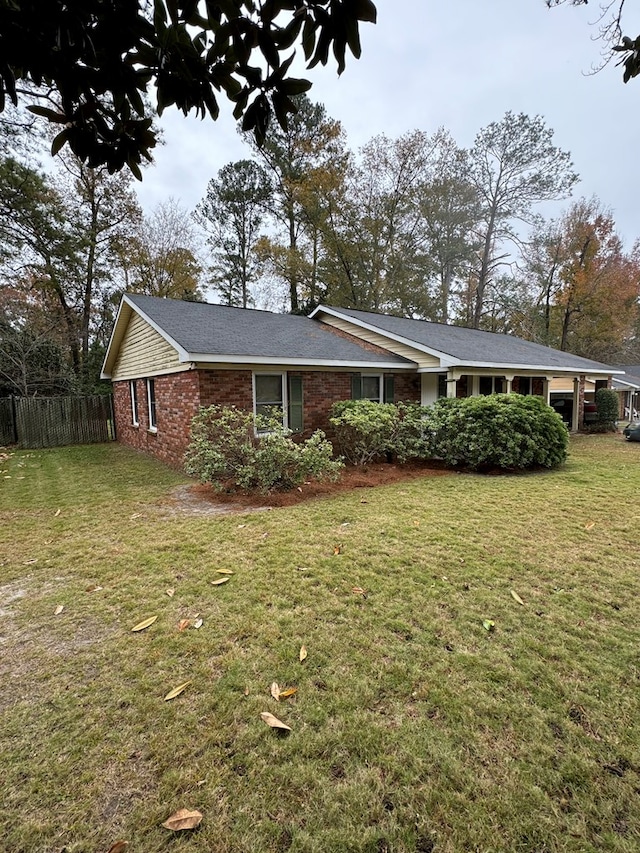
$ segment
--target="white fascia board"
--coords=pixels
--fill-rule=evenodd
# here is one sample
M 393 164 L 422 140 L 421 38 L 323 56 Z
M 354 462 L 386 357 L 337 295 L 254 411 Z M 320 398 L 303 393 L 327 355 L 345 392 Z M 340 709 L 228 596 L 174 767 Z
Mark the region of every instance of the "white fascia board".
M 364 361 L 339 361 L 331 359 L 317 359 L 312 361 L 301 358 L 286 358 L 275 356 L 234 355 L 221 354 L 215 355 L 204 353 L 188 353 L 185 359 L 179 359 L 204 364 L 227 364 L 264 365 L 274 367 L 279 365 L 313 369 L 320 367 L 324 367 L 348 369 L 394 370 L 415 371 L 418 366 L 414 363 L 399 364 L 396 362 L 379 361 L 374 362 Z
M 447 354 L 435 349 L 419 343 L 414 340 L 389 332 L 377 326 L 352 317 L 335 310 L 320 305 L 308 316 L 313 319 L 316 314 L 322 312 L 341 319 L 349 323 L 387 338 L 396 342 L 438 358 L 441 360 L 452 357 Z
M 547 365 L 541 365 L 501 363 L 469 361 L 457 361 L 450 364 L 458 368 L 469 368 L 488 369 L 513 372 L 518 371 L 523 371 L 550 374 L 555 376 L 574 375 L 583 375 L 587 376 L 596 375 L 601 375 L 606 376 L 623 373 L 623 371 L 605 368 L 604 369 L 579 367 L 563 367 Z M 418 372 L 425 372 L 423 369 Z

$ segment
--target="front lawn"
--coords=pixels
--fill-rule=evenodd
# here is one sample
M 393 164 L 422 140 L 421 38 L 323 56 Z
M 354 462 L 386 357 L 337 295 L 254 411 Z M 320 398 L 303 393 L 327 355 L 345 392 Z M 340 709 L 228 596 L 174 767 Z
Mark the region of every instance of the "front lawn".
M 640 447 L 617 436 L 583 436 L 572 440 L 569 462 L 557 471 L 514 476 L 459 474 L 414 479 L 263 512 L 209 516 L 177 512 L 170 494 L 187 479 L 117 445 L 16 452 L 0 460 L 0 765 L 2 769 L 1 848 L 16 853 L 104 853 L 119 839 L 128 841 L 127 853 L 425 853 L 581 853 L 637 851 L 640 847 L 640 505 Z M 202 812 L 200 827 L 175 834 L 160 825 L 180 807 Z M 292 728 L 283 734 L 264 724 L 260 713 L 268 711 Z M 270 693 L 273 682 L 297 692 L 277 702 Z M 130 628 L 152 615 L 158 620 L 138 633 Z M 164 702 L 169 690 L 190 682 L 178 697 Z

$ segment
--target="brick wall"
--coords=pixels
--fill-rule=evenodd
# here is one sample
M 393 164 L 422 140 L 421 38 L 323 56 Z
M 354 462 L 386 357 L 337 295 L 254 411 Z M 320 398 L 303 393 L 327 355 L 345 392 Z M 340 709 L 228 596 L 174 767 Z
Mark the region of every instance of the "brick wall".
M 172 467 L 182 467 L 184 453 L 189 441 L 190 420 L 198 411 L 198 375 L 194 370 L 154 377 L 156 409 L 157 432 L 149 431 L 147 384 L 145 379 L 136 379 L 139 427 L 132 426 L 130 387 L 128 381 L 115 382 L 113 386 L 117 441 L 155 456 Z
M 190 422 L 200 406 L 219 405 L 234 406 L 247 411 L 253 411 L 252 370 L 226 370 L 213 369 L 182 372 L 155 377 L 155 385 L 157 432 L 149 431 L 146 379 L 136 380 L 139 426 L 132 426 L 129 381 L 115 382 L 113 387 L 117 437 L 120 442 L 155 456 L 173 467 L 182 467 L 184 454 L 189 442 Z M 288 375 L 301 375 L 303 382 L 304 418 L 304 438 L 317 429 L 322 429 L 331 437 L 331 430 L 328 420 L 329 410 L 334 402 L 351 398 L 351 372 L 289 371 Z M 420 377 L 415 374 L 396 374 L 394 383 L 395 401 L 420 402 Z

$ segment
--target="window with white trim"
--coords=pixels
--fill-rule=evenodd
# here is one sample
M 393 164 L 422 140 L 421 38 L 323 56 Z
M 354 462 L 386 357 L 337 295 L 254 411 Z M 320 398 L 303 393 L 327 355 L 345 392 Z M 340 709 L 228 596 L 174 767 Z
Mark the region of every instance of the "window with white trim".
M 147 394 L 148 408 L 149 430 L 156 432 L 157 430 L 156 407 L 155 382 L 153 378 L 147 378 Z
M 139 427 L 139 422 L 137 396 L 136 380 L 131 380 L 129 384 L 130 390 L 131 411 L 132 421 L 132 426 Z
M 381 402 L 383 399 L 383 379 L 382 375 L 367 375 L 365 374 L 361 376 L 361 399 L 366 399 L 375 402 Z
M 276 416 L 282 424 L 286 427 L 286 404 L 285 373 L 254 373 L 253 381 L 254 413 L 256 417 L 262 416 L 267 418 Z

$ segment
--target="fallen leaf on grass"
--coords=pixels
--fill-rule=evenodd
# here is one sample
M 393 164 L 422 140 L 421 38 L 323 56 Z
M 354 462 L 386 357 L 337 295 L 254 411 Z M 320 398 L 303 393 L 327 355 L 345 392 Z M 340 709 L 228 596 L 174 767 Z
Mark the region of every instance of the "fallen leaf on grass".
M 203 816 L 198 810 L 190 810 L 182 808 L 169 817 L 161 826 L 174 831 L 188 830 L 196 828 L 202 820 Z
M 366 590 L 361 587 L 357 586 L 353 586 L 355 587 L 352 587 L 352 593 L 366 597 Z
M 175 698 L 181 694 L 192 682 L 191 681 L 187 681 L 173 689 L 164 697 L 164 701 L 169 701 Z
M 202 627 L 203 623 L 203 619 L 199 618 L 194 621 L 193 626 L 194 629 L 198 629 Z
M 131 630 L 133 632 L 139 632 L 145 629 L 151 625 L 158 619 L 157 615 L 148 618 L 140 622 L 134 626 Z
M 297 687 L 291 687 L 280 691 L 279 695 L 280 699 L 289 698 L 297 693 Z
M 124 840 L 119 840 L 114 843 L 109 849 L 106 853 L 123 853 L 128 846 L 128 842 Z
M 61 511 L 61 510 L 59 507 L 54 514 L 54 517 L 58 517 L 60 515 Z
M 270 713 L 268 712 L 262 712 L 260 715 L 262 719 L 266 724 L 272 728 L 289 731 L 293 730 L 287 725 Z
M 489 619 L 485 619 L 482 623 L 484 628 L 489 632 L 493 630 L 495 626 L 495 622 L 494 621 Z
M 54 615 L 59 615 L 63 612 L 64 608 L 64 606 L 63 605 L 59 605 L 55 607 Z
M 96 585 L 94 585 L 89 587 L 84 590 L 88 593 L 92 593 L 98 591 L 102 591 L 103 587 Z
M 230 578 L 227 576 L 219 578 L 215 579 L 217 580 L 210 581 L 211 585 L 218 586 L 223 584 L 229 581 Z
M 342 553 L 343 547 L 341 544 L 338 544 L 334 546 L 333 550 L 333 554 L 335 555 L 339 555 Z
M 592 530 L 595 525 L 595 521 L 591 521 L 586 524 L 585 523 L 584 529 L 587 530 Z
M 134 513 L 134 514 L 130 516 L 130 520 L 134 520 L 139 518 L 142 517 L 142 513 Z
M 232 575 L 235 573 L 231 570 L 227 569 L 219 569 L 218 568 L 217 573 L 225 575 Z
M 524 606 L 524 602 L 518 594 L 518 593 L 511 589 L 510 593 L 513 599 L 518 603 Z
M 175 588 L 168 588 L 166 591 L 166 595 L 169 597 L 173 597 L 175 593 Z
M 270 692 L 273 698 L 277 701 L 279 701 L 280 695 L 280 689 L 278 684 L 274 681 L 271 685 Z
M 179 621 L 178 625 L 178 629 L 181 633 L 183 631 L 191 625 L 191 619 L 183 619 Z
M 307 650 L 305 646 L 304 645 L 300 648 L 299 657 L 300 662 L 303 662 L 307 657 Z

